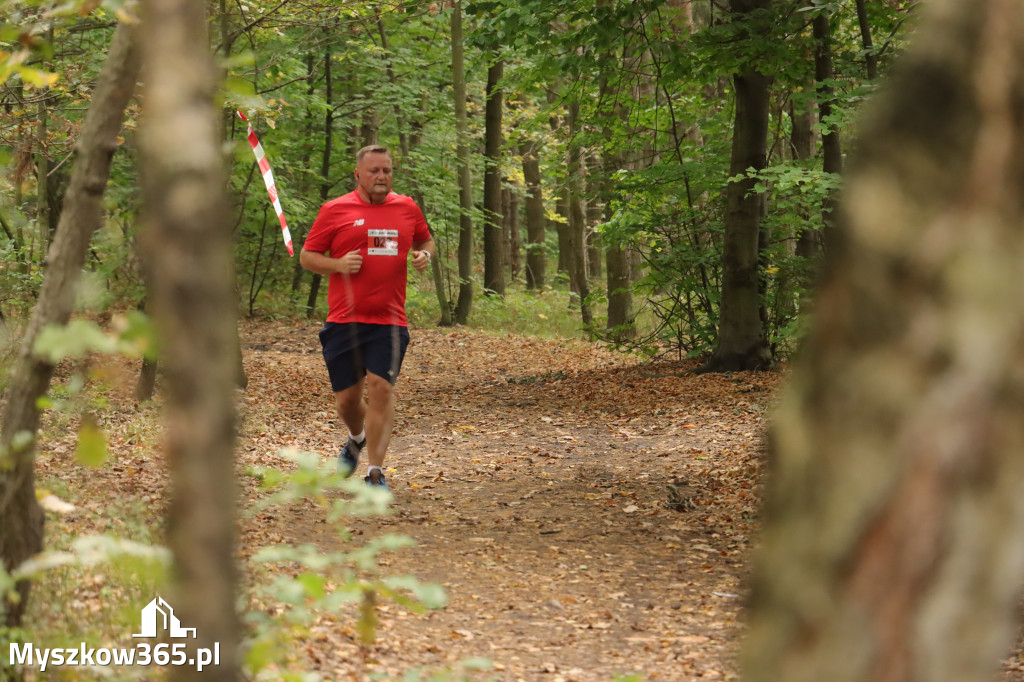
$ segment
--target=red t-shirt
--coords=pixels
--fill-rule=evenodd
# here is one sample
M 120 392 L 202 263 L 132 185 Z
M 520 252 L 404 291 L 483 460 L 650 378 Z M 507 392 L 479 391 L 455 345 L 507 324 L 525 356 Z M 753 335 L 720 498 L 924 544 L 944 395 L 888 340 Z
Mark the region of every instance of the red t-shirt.
M 407 326 L 405 311 L 408 254 L 413 244 L 426 241 L 431 237 L 423 213 L 411 198 L 391 192 L 382 204 L 372 204 L 365 201 L 354 191 L 326 203 L 322 206 L 303 247 L 309 252 L 327 253 L 335 259 L 356 250 L 364 257 L 360 271 L 353 275 L 331 274 L 329 278 L 328 295 L 329 313 L 326 321 L 341 323 L 356 322 Z

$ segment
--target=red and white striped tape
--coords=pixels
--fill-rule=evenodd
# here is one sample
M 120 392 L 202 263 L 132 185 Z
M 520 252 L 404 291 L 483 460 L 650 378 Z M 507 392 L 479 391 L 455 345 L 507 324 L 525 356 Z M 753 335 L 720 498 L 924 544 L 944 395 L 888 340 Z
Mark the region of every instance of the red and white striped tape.
M 248 119 L 243 115 L 241 111 L 237 111 L 238 116 L 248 123 L 248 140 L 260 169 L 269 195 L 280 222 L 282 229 L 284 241 L 290 255 L 294 255 L 292 240 L 279 198 L 270 166 L 263 149 Z

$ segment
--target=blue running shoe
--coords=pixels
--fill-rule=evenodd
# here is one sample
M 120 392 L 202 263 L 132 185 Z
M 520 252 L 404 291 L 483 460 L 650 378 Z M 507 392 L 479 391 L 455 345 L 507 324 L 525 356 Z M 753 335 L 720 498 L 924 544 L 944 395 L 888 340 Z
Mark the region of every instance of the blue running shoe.
M 337 471 L 347 477 L 351 476 L 357 467 L 361 451 L 366 445 L 365 437 L 359 444 L 349 436 L 345 445 L 338 456 L 337 465 Z
M 387 483 L 384 475 L 380 469 L 375 469 L 363 479 L 368 485 L 373 486 L 381 487 L 390 492 L 390 488 Z

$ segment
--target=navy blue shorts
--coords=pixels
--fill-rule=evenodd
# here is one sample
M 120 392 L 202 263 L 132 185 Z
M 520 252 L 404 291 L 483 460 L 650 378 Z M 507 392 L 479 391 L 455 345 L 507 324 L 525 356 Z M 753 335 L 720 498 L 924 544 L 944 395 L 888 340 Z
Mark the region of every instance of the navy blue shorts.
M 339 323 L 327 322 L 319 334 L 325 360 L 333 391 L 337 392 L 355 385 L 369 372 L 387 380 L 393 385 L 397 379 L 410 338 L 407 328 L 402 326 L 359 323 Z

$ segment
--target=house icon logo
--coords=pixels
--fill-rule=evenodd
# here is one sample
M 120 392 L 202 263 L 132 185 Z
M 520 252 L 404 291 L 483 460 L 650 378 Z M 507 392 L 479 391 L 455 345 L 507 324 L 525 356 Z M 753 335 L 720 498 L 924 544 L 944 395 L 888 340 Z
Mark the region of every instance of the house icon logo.
M 190 632 L 192 637 L 196 639 L 196 628 L 182 628 L 178 618 L 174 615 L 172 607 L 158 595 L 141 612 L 142 632 L 138 634 L 133 634 L 133 638 L 146 638 L 157 637 L 161 622 L 162 628 L 172 638 L 187 638 Z

